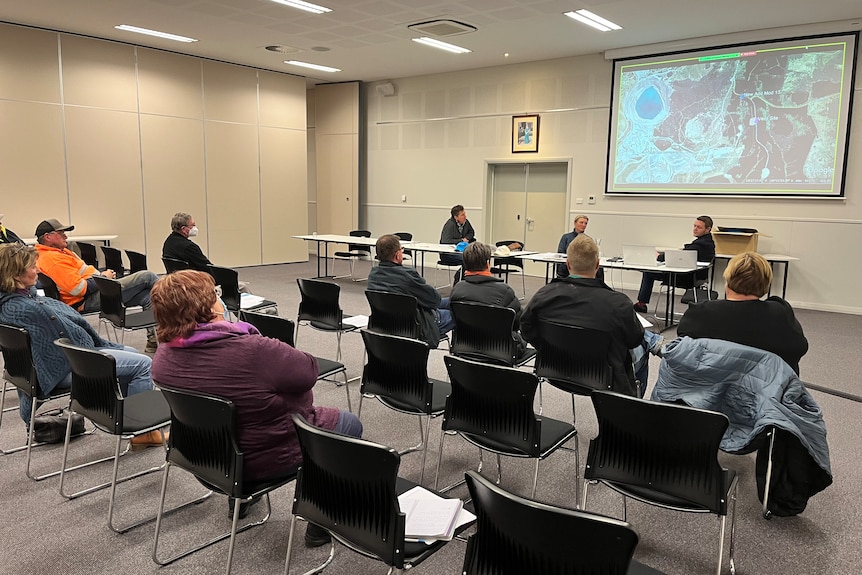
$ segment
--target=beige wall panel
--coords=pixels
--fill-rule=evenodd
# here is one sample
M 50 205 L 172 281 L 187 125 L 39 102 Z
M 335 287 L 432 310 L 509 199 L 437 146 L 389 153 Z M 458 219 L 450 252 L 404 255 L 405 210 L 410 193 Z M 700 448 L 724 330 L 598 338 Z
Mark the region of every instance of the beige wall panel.
M 135 67 L 135 49 L 131 46 L 73 36 L 61 35 L 61 49 L 64 101 L 68 105 L 77 105 L 128 111 L 137 111 L 137 93 Z
M 170 233 L 170 220 L 176 212 L 185 212 L 192 215 L 201 232 L 194 240 L 199 244 L 204 253 L 208 254 L 208 231 L 203 130 L 202 121 L 161 116 L 141 115 L 141 130 L 144 201 L 144 217 L 146 224 L 146 249 L 150 270 L 162 272 L 163 268 L 160 260 L 163 242 Z
M 216 264 L 229 267 L 261 264 L 261 252 L 258 141 L 258 131 L 256 126 L 206 122 L 206 166 L 207 182 L 209 259 Z
M 68 219 L 68 204 L 66 196 L 66 180 L 60 109 L 59 105 L 4 101 L 0 100 L 0 134 L 13 136 L 0 138 L 0 212 L 6 213 L 3 223 L 22 237 L 31 237 L 37 224 L 44 219 L 54 217 L 63 221 Z
M 316 136 L 317 170 L 317 195 L 318 233 L 346 234 L 358 225 L 358 210 L 356 194 L 357 177 L 357 138 L 355 134 L 337 135 L 325 135 L 318 132 Z
M 0 25 L 0 98 L 5 99 L 60 103 L 58 50 L 57 33 L 35 30 L 8 25 Z
M 265 126 L 306 130 L 306 83 L 304 78 L 269 72 L 259 71 L 260 125 Z
M 306 134 L 304 130 L 291 130 L 272 128 L 261 128 L 260 135 L 261 158 L 260 163 L 262 264 L 304 261 L 308 259 L 308 247 L 306 241 L 289 239 L 291 235 L 307 233 L 307 185 Z
M 144 225 L 143 220 L 138 116 L 132 113 L 75 107 L 66 109 L 69 186 L 71 222 L 81 234 L 117 234 L 116 247 L 140 250 L 144 245 Z
M 201 60 L 195 58 L 148 49 L 138 48 L 138 78 L 141 114 L 154 114 L 199 119 L 203 118 L 202 69 Z
M 257 82 L 257 74 L 256 70 L 249 68 L 209 61 L 203 61 L 204 97 L 204 109 L 205 119 L 210 120 L 254 124 L 258 123 Z
M 316 109 L 317 113 L 315 126 L 318 134 L 335 134 L 356 133 L 358 129 L 358 109 L 359 87 L 358 82 L 340 84 L 318 85 L 315 89 Z

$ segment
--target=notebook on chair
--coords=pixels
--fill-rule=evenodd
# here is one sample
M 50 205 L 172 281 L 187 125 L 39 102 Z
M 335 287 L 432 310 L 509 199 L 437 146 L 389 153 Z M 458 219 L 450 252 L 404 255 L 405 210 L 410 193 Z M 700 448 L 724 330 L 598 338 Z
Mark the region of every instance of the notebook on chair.
M 623 244 L 623 260 L 625 264 L 634 265 L 655 265 L 657 253 L 654 246 L 641 245 Z
M 675 268 L 692 269 L 697 266 L 697 251 L 693 250 L 665 250 L 665 263 L 667 267 Z

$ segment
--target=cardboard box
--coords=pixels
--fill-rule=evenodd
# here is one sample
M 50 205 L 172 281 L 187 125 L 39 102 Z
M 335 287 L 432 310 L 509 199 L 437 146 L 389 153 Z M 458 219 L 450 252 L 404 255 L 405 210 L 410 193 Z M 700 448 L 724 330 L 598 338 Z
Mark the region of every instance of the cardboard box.
M 750 251 L 757 252 L 759 232 L 734 232 L 712 231 L 712 234 L 717 254 L 732 255 Z

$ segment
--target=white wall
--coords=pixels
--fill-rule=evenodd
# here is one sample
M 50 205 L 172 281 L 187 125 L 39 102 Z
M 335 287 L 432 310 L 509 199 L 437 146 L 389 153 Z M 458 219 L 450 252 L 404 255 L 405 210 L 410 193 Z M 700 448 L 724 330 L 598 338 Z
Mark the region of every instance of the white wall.
M 606 256 L 621 252 L 621 243 L 650 243 L 669 247 L 691 241 L 691 225 L 695 215 L 710 214 L 718 225 L 753 226 L 772 237 L 760 237 L 760 253 L 783 253 L 801 258 L 791 266 L 786 299 L 800 307 L 862 314 L 862 303 L 857 286 L 862 285 L 862 271 L 857 254 L 862 242 L 862 93 L 862 81 L 857 80 L 844 200 L 811 200 L 711 198 L 623 198 L 603 196 L 607 146 L 612 64 L 600 55 L 587 56 L 437 75 L 394 79 L 398 95 L 381 98 L 374 89 L 367 90 L 368 167 L 367 224 L 375 235 L 398 230 L 411 231 L 419 241 L 436 241 L 452 204 L 463 203 L 480 239 L 491 242 L 485 231 L 485 166 L 487 161 L 524 161 L 553 158 L 573 160 L 570 218 L 577 212 L 590 215 L 589 234 L 603 239 L 602 249 Z M 511 115 L 541 112 L 539 152 L 535 154 L 511 154 Z M 627 272 L 624 281 L 626 287 L 636 287 L 640 276 Z M 541 251 L 555 251 L 556 245 L 529 247 Z M 589 194 L 598 197 L 595 206 L 585 203 Z M 552 112 L 573 107 L 577 111 Z

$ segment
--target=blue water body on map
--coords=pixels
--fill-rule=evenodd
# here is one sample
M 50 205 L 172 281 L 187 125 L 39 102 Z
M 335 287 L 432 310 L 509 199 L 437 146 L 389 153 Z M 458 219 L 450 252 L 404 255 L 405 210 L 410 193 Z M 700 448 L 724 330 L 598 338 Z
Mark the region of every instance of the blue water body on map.
M 651 120 L 657 117 L 663 111 L 663 104 L 661 95 L 657 89 L 651 86 L 645 89 L 638 98 L 635 107 L 637 114 L 642 118 L 646 120 Z

